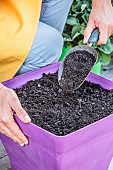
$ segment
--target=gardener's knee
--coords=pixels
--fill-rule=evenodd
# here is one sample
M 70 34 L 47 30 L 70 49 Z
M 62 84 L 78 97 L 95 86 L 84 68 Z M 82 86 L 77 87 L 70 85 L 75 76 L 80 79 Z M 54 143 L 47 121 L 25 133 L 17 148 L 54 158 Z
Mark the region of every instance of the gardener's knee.
M 63 39 L 61 34 L 54 28 L 43 23 L 39 22 L 39 25 L 38 30 L 35 37 L 33 44 L 28 56 L 27 57 L 24 63 L 18 72 L 17 75 L 20 74 L 22 74 L 35 69 L 45 66 L 52 63 L 57 62 L 62 52 L 63 43 Z
M 63 43 L 63 39 L 61 34 L 54 28 L 43 23 L 39 22 L 39 25 L 37 33 L 34 40 L 33 45 L 30 52 L 28 57 L 26 61 L 28 63 L 30 60 L 30 63 L 34 66 L 38 68 L 55 62 L 58 61 L 59 58 L 62 52 Z
M 50 33 L 49 39 L 47 39 L 45 50 L 46 53 L 45 58 L 46 61 L 52 63 L 58 61 L 59 58 L 62 52 L 63 43 L 63 39 L 61 34 L 55 29 L 53 27 L 53 31 L 52 29 Z
M 33 63 L 37 65 L 35 66 L 41 67 L 52 63 L 57 62 L 62 52 L 63 43 L 63 39 L 61 34 L 54 28 L 49 26 L 48 26 L 46 27 L 44 28 L 46 29 L 42 29 L 41 33 L 38 38 L 40 40 L 38 40 L 39 42 L 37 43 L 37 47 L 36 47 L 32 50 L 31 51 L 32 55 L 34 52 L 35 56 L 35 61 L 37 62 Z M 37 55 L 37 60 L 36 58 Z M 42 33 L 43 31 L 43 35 Z

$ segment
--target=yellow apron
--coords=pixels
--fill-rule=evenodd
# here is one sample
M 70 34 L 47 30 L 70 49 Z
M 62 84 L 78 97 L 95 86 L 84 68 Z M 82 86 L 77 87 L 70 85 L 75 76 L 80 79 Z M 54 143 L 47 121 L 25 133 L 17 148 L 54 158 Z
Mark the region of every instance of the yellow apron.
M 43 0 L 0 0 L 0 82 L 2 82 L 8 79 L 12 78 L 19 69 L 25 60 L 29 52 L 32 45 L 32 43 L 34 39 L 38 23 L 42 1 Z

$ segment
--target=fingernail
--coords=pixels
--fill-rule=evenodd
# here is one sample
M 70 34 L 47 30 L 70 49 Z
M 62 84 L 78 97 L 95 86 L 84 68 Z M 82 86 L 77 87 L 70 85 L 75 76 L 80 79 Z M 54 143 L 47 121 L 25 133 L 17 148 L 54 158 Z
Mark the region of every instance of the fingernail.
M 16 142 L 16 140 L 12 140 L 15 142 Z
M 28 116 L 25 116 L 24 119 L 26 122 L 30 122 L 31 120 L 32 119 Z
M 24 145 L 24 144 L 23 142 L 22 144 L 19 145 L 23 147 Z
M 25 145 L 28 145 L 28 142 L 24 142 Z

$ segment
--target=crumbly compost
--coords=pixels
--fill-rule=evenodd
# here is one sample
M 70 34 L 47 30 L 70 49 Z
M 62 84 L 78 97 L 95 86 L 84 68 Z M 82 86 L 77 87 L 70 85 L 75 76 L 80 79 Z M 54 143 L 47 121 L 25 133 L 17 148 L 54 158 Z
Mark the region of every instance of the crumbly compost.
M 63 91 L 63 90 L 59 85 L 58 80 L 57 73 L 54 74 L 50 75 L 51 74 L 47 75 L 44 74 L 42 79 L 37 80 L 28 82 L 28 83 L 21 88 L 15 90 L 24 108 L 30 116 L 32 120 L 32 124 L 33 123 L 41 127 L 54 134 L 61 136 L 63 136 L 75 131 L 86 126 L 95 122 L 113 113 L 113 90 L 107 91 L 109 90 L 104 89 L 98 85 L 87 82 L 84 82 L 84 83 L 79 89 L 71 91 L 72 92 L 67 91 Z
M 63 67 L 64 67 L 62 76 L 60 81 L 59 82 L 61 88 L 65 91 L 70 91 L 79 87 L 85 79 L 94 65 L 96 61 L 96 60 L 95 56 L 94 56 L 88 52 L 83 50 L 84 51 L 79 51 L 81 50 L 74 52 L 72 52 L 66 56 L 65 60 L 64 61 Z

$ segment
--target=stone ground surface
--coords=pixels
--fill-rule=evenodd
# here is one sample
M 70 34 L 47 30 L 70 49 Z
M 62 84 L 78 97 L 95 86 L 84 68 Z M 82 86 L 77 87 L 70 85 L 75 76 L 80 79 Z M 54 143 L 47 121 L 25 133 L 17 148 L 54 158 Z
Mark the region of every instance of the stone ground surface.
M 3 145 L 1 141 L 0 142 L 0 170 L 11 170 L 11 168 L 9 160 L 7 154 Z

